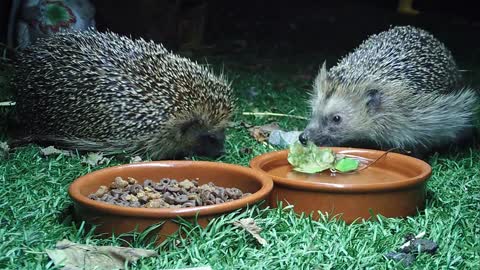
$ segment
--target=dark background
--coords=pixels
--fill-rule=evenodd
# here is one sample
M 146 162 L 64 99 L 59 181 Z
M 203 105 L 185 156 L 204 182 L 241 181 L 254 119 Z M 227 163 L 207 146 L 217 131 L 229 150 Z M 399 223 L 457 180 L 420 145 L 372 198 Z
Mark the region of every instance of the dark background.
M 176 1 L 159 1 L 151 0 L 129 1 L 93 1 L 96 6 L 96 14 L 97 28 L 101 30 L 109 29 L 116 32 L 161 42 L 171 49 L 176 50 L 180 48 L 184 37 L 179 37 L 178 20 L 205 16 L 206 24 L 202 36 L 202 48 L 210 48 L 209 54 L 234 54 L 252 50 L 260 56 L 269 54 L 286 55 L 304 54 L 312 51 L 337 55 L 350 50 L 369 35 L 386 29 L 391 25 L 416 25 L 431 31 L 449 47 L 460 61 L 479 62 L 480 38 L 480 22 L 475 1 L 454 1 L 420 0 L 414 1 L 414 7 L 422 12 L 416 16 L 401 15 L 396 12 L 397 0 L 347 0 L 331 1 L 298 0 L 294 1 L 280 0 L 255 1 L 251 0 L 235 1 L 214 0 L 208 1 L 184 0 L 180 7 L 174 8 Z M 10 1 L 2 0 L 0 6 L 0 41 L 6 43 L 6 33 Z M 208 8 L 199 12 L 194 9 L 205 1 Z M 193 19 L 189 22 L 195 24 L 197 20 Z M 194 48 L 201 54 L 201 48 Z

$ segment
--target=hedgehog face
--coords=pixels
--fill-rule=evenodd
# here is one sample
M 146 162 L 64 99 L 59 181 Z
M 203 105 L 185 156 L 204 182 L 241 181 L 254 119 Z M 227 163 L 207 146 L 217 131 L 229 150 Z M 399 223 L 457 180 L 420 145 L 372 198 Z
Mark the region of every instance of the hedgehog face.
M 194 119 L 183 124 L 178 139 L 178 145 L 182 145 L 179 155 L 188 156 L 195 155 L 216 158 L 224 154 L 225 126 L 221 123 L 212 123 L 198 119 Z
M 368 139 L 368 133 L 369 119 L 371 119 L 371 113 L 379 104 L 379 91 L 374 90 L 368 91 L 359 91 L 359 89 L 347 89 L 351 86 L 344 86 L 330 81 L 326 74 L 325 63 L 314 83 L 314 95 L 311 102 L 312 110 L 312 114 L 311 119 L 304 131 L 298 138 L 305 145 L 309 140 L 319 146 L 357 146 L 365 143 Z

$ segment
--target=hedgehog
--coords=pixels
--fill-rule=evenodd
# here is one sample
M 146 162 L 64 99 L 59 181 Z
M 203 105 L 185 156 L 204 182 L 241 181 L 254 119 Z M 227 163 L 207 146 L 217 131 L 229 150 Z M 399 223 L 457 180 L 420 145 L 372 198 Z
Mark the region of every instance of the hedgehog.
M 311 114 L 309 122 L 299 137 L 299 141 L 305 144 L 310 141 L 319 146 L 336 146 L 366 148 L 381 150 L 392 150 L 424 159 L 431 152 L 456 143 L 464 143 L 470 140 L 476 131 L 474 127 L 474 116 L 477 109 L 478 91 L 466 86 L 452 54 L 444 44 L 427 31 L 413 26 L 395 26 L 377 34 L 372 35 L 364 41 L 354 50 L 339 60 L 337 64 L 327 71 L 325 61 L 313 83 L 313 92 L 310 98 Z
M 224 153 L 225 130 L 234 109 L 235 101 L 230 83 L 223 74 L 215 75 L 209 68 L 170 52 L 161 44 L 139 38 L 135 39 L 108 31 L 102 32 L 92 29 L 84 31 L 63 31 L 38 40 L 35 44 L 19 51 L 16 56 L 13 83 L 16 90 L 16 119 L 23 132 L 14 139 L 14 146 L 29 143 L 54 145 L 59 148 L 90 152 L 101 152 L 108 155 L 139 156 L 154 159 L 179 159 L 194 155 L 210 157 L 218 157 Z

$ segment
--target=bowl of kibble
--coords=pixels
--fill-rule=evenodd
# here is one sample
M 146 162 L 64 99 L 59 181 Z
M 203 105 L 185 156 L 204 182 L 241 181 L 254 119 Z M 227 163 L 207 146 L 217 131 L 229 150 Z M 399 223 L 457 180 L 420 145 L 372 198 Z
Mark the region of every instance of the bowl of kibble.
M 162 242 L 170 235 L 176 232 L 179 226 L 175 218 L 180 217 L 186 220 L 195 220 L 204 228 L 212 218 L 259 203 L 267 199 L 273 187 L 272 179 L 247 167 L 217 162 L 199 161 L 154 161 L 128 164 L 101 169 L 87 174 L 76 179 L 70 186 L 68 192 L 74 203 L 74 216 L 77 221 L 83 221 L 88 225 L 95 225 L 95 233 L 106 236 L 117 235 L 134 231 L 141 232 L 148 228 L 157 239 L 158 243 Z M 152 230 L 153 225 L 160 225 L 156 230 Z
M 321 213 L 326 214 L 331 218 L 341 219 L 348 223 L 371 219 L 377 215 L 388 217 L 405 217 L 414 215 L 425 207 L 425 192 L 426 182 L 431 174 L 431 166 L 424 161 L 402 154 L 384 151 L 365 149 L 334 147 L 317 147 L 313 144 L 303 146 L 297 142 L 286 150 L 271 152 L 253 158 L 249 164 L 252 168 L 271 177 L 274 182 L 274 188 L 270 195 L 270 205 L 276 208 L 281 201 L 282 206 L 291 205 L 296 213 L 310 215 L 317 219 L 321 217 Z

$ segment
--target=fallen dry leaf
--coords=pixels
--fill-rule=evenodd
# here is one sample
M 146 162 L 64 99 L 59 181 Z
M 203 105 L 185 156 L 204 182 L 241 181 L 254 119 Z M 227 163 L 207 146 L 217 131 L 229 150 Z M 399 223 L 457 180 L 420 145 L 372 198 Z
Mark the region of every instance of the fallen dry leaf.
M 252 218 L 247 218 L 245 219 L 241 219 L 238 221 L 233 222 L 234 226 L 243 228 L 244 229 L 248 232 L 263 246 L 267 245 L 267 241 L 258 234 L 262 231 L 262 228 L 258 227 L 255 222 L 256 221 Z
M 49 146 L 45 148 L 41 148 L 40 151 L 43 156 L 58 155 L 63 154 L 61 155 L 69 156 L 73 156 L 72 152 L 64 150 L 57 149 L 53 146 Z
M 91 166 L 95 166 L 105 164 L 106 164 L 111 160 L 108 158 L 104 157 L 102 153 L 89 153 L 86 157 L 82 157 L 82 159 L 81 163 L 90 165 Z
M 125 263 L 134 262 L 143 257 L 150 257 L 158 255 L 156 251 L 143 249 L 109 246 L 98 246 L 86 245 L 74 243 L 66 239 L 65 239 L 57 242 L 55 249 L 47 249 L 46 251 L 48 255 L 52 260 L 56 266 L 63 266 L 63 270 L 87 270 L 94 269 L 99 270 L 124 269 Z
M 262 142 L 268 140 L 269 137 L 271 132 L 275 130 L 279 130 L 280 128 L 279 124 L 275 122 L 273 123 L 272 123 L 260 126 L 256 126 L 249 128 L 250 135 L 256 139 L 257 141 Z

